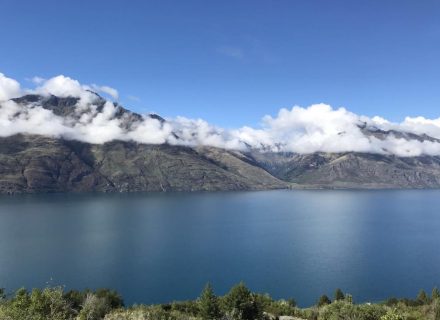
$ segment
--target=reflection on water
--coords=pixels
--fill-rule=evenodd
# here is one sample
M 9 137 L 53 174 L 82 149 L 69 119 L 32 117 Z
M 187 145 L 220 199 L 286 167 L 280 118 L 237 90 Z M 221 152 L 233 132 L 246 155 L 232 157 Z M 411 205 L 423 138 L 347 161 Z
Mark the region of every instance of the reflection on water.
M 69 288 L 108 287 L 118 289 L 129 303 L 139 302 L 148 303 L 195 298 L 207 281 L 212 282 L 217 292 L 223 295 L 233 284 L 243 280 L 253 290 L 270 293 L 274 297 L 293 297 L 302 305 L 312 304 L 323 292 L 331 295 L 336 286 L 353 294 L 357 301 L 379 300 L 389 296 L 414 296 L 421 287 L 429 290 L 440 282 L 440 251 L 438 245 L 440 238 L 440 191 L 284 191 L 217 193 L 197 193 L 114 195 L 49 195 L 0 197 L 0 286 L 11 290 L 21 286 L 42 287 L 50 279 L 56 284 L 63 284 Z

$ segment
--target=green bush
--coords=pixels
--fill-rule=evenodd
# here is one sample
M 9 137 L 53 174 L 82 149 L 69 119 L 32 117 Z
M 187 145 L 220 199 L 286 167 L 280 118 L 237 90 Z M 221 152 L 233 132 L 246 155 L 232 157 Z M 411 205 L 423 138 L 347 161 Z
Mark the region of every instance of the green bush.
M 64 299 L 66 299 L 69 303 L 72 309 L 73 309 L 77 312 L 79 312 L 81 308 L 87 294 L 90 293 L 90 290 L 82 291 L 74 290 L 70 290 L 64 294 Z
M 99 320 L 103 318 L 112 308 L 108 300 L 103 297 L 98 297 L 96 294 L 88 293 L 84 301 L 78 317 L 81 320 Z
M 440 320 L 440 298 L 435 298 L 432 303 L 433 305 L 433 319 L 436 320 Z
M 75 315 L 74 311 L 70 306 L 67 300 L 64 299 L 63 294 L 63 290 L 60 286 L 55 288 L 35 289 L 30 293 L 23 288 L 18 290 L 17 291 L 12 299 L 3 303 L 0 309 L 0 318 L 6 320 L 26 319 L 33 320 L 64 320 L 73 319 Z
M 284 299 L 275 301 L 267 294 L 254 294 L 255 300 L 257 305 L 259 309 L 264 311 L 266 313 L 272 315 L 276 317 L 283 315 L 291 316 L 295 316 L 298 312 L 298 308 L 296 308 L 296 302 L 294 299 L 282 300 Z
M 319 314 L 319 319 L 326 320 L 354 319 L 359 320 L 379 320 L 386 312 L 385 306 L 368 304 L 354 305 L 351 303 L 343 300 L 339 300 L 332 303 L 321 308 Z
M 380 320 L 404 320 L 403 316 L 396 310 L 398 309 L 390 309 L 385 315 L 381 316 Z
M 380 304 L 354 304 L 351 295 L 336 291 L 334 296 L 339 298 L 332 303 L 328 297 L 322 296 L 318 302 L 318 306 L 304 309 L 298 308 L 294 300 L 274 300 L 267 294 L 252 293 L 244 284 L 241 283 L 233 287 L 224 297 L 217 297 L 209 284 L 205 287 L 198 300 L 148 306 L 135 306 L 128 308 L 123 308 L 124 304 L 121 296 L 114 291 L 105 289 L 77 291 L 73 290 L 64 293 L 62 287 L 50 287 L 43 289 L 35 289 L 30 292 L 24 289 L 19 289 L 12 296 L 6 295 L 4 290 L 0 290 L 0 320 L 150 320 L 274 320 L 282 316 L 290 316 L 302 319 L 315 320 L 440 320 L 440 298 L 437 290 L 433 289 L 432 299 L 424 291 L 420 291 L 415 300 L 391 298 Z
M 193 316 L 195 316 L 199 315 L 200 311 L 200 307 L 198 301 L 182 301 L 180 302 L 176 302 L 170 303 L 172 304 L 167 306 L 171 307 L 167 309 L 170 311 L 175 311 L 179 313 L 186 314 Z
M 114 290 L 112 290 L 104 288 L 100 288 L 95 291 L 95 295 L 99 298 L 100 298 L 104 299 L 109 306 L 113 309 L 119 308 L 124 306 L 124 302 L 122 298 L 119 293 Z
M 196 318 L 180 312 L 171 310 L 166 311 L 160 306 L 136 306 L 131 308 L 123 309 L 117 309 L 112 311 L 105 316 L 104 320 L 191 320 L 195 320 Z
M 397 305 L 399 302 L 400 301 L 396 298 L 394 297 L 390 297 L 392 298 L 389 298 L 385 301 L 385 305 L 390 306 L 390 307 L 393 306 Z
M 85 319 L 89 320 L 98 319 L 102 319 L 106 313 L 113 309 L 118 308 L 123 306 L 123 302 L 120 296 L 114 290 L 100 289 L 94 293 L 90 290 L 86 290 L 82 292 L 73 290 L 65 293 L 62 287 L 48 287 L 42 290 L 40 289 L 33 289 L 30 293 L 23 288 L 16 291 L 15 295 L 11 298 L 7 300 L 3 290 L 0 295 L 0 320 L 62 320 Z

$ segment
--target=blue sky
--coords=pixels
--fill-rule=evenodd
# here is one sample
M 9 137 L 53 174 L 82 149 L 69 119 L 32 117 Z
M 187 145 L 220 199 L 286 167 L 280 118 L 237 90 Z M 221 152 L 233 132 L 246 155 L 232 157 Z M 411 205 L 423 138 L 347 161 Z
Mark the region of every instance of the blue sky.
M 169 117 L 180 115 L 194 118 L 199 117 L 224 127 L 258 124 L 264 114 L 276 114 L 280 108 L 324 102 L 336 107 L 343 106 L 356 113 L 370 116 L 379 115 L 398 122 L 404 117 L 422 115 L 431 118 L 440 117 L 440 1 L 371 0 L 367 1 L 338 0 L 270 1 L 84 1 L 45 0 L 36 1 L 4 0 L 0 2 L 0 71 L 26 85 L 26 79 L 34 76 L 47 77 L 64 74 L 86 84 L 93 83 L 118 88 L 121 103 L 139 112 L 154 111 Z

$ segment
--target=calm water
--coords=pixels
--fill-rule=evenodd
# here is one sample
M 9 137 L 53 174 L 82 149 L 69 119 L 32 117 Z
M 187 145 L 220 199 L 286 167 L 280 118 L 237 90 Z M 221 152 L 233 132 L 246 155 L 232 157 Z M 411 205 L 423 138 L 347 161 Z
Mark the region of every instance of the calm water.
M 357 301 L 379 300 L 389 296 L 415 296 L 420 288 L 430 290 L 435 285 L 440 285 L 440 191 L 271 191 L 261 192 L 125 195 L 50 195 L 0 197 L 0 286 L 12 290 L 21 286 L 42 287 L 52 278 L 52 284 L 63 284 L 69 288 L 102 287 L 114 288 L 121 292 L 128 303 L 154 303 L 196 298 L 207 280 L 212 282 L 217 293 L 222 294 L 234 284 L 242 280 L 253 290 L 269 293 L 276 298 L 293 297 L 303 306 L 311 304 L 323 293 L 331 294 L 337 286 L 351 293 Z

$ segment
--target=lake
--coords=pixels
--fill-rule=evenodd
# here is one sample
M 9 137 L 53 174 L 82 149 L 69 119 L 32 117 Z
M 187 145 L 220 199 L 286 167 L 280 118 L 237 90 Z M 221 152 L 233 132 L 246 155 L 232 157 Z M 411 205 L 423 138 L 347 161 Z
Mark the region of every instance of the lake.
M 0 286 L 12 291 L 19 287 L 43 287 L 48 283 L 77 289 L 107 287 L 117 289 L 128 303 L 156 303 L 196 298 L 207 281 L 211 281 L 217 294 L 223 294 L 233 285 L 242 280 L 253 290 L 271 295 L 276 298 L 294 298 L 302 306 L 312 305 L 324 292 L 332 297 L 335 288 L 339 287 L 353 295 L 355 301 L 376 301 L 391 296 L 414 297 L 421 288 L 428 290 L 440 285 L 440 190 L 378 191 L 293 191 L 283 190 L 255 192 L 123 194 L 35 195 L 0 197 Z

